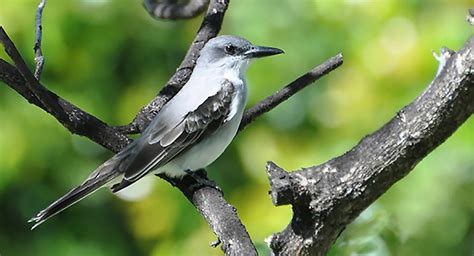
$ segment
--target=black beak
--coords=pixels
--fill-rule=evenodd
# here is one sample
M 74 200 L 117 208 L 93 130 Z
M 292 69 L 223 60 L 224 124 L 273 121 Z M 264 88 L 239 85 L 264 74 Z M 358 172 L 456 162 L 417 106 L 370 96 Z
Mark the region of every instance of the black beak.
M 258 58 L 263 57 L 280 54 L 284 53 L 284 51 L 280 49 L 271 47 L 259 46 L 253 46 L 253 47 L 246 51 L 244 54 L 247 58 Z

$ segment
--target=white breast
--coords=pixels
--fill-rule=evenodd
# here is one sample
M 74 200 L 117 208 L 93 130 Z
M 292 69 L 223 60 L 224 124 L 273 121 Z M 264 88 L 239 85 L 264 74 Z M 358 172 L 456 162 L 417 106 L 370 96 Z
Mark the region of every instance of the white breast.
M 243 80 L 236 81 L 235 78 L 231 80 L 236 87 L 236 94 L 231 104 L 231 109 L 228 120 L 217 130 L 213 133 L 175 158 L 164 166 L 158 169 L 155 173 L 164 173 L 169 176 L 174 177 L 185 175 L 185 170 L 195 171 L 204 168 L 213 162 L 222 154 L 233 139 L 237 132 L 243 113 L 247 98 L 247 90 Z

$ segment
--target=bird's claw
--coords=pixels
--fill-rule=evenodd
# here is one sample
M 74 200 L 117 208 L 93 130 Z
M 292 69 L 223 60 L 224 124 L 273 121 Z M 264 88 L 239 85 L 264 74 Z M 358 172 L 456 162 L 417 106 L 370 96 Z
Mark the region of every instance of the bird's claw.
M 219 186 L 213 181 L 206 178 L 204 178 L 198 174 L 194 172 L 189 170 L 185 170 L 185 173 L 194 179 L 197 183 L 191 185 L 190 189 L 193 190 L 197 190 L 197 189 L 205 186 L 213 188 L 217 190 L 222 193 L 224 193 L 223 192 Z

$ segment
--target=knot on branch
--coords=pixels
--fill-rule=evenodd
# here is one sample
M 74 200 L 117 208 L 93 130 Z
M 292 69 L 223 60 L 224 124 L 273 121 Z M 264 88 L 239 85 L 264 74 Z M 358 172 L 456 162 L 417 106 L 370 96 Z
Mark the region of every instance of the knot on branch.
M 308 206 L 308 205 L 312 200 L 311 194 L 308 185 L 312 185 L 317 182 L 314 180 L 309 180 L 305 177 L 301 175 L 297 172 L 289 173 L 274 163 L 269 160 L 266 167 L 269 180 L 271 188 L 269 192 L 271 196 L 273 204 L 277 206 L 292 204 L 293 206 L 302 205 Z
M 272 162 L 268 160 L 266 168 L 267 170 L 267 175 L 269 176 L 270 188 L 269 192 L 271 196 L 273 204 L 277 206 L 291 204 L 293 201 L 293 188 L 289 173 L 288 173 L 283 169 Z
M 184 1 L 172 0 L 163 0 L 159 1 L 155 0 L 144 0 L 144 6 L 147 11 L 153 18 L 162 19 L 174 20 L 183 19 L 188 19 L 193 18 L 204 12 L 204 11 L 209 3 L 209 0 L 190 0 L 185 3 L 181 3 Z

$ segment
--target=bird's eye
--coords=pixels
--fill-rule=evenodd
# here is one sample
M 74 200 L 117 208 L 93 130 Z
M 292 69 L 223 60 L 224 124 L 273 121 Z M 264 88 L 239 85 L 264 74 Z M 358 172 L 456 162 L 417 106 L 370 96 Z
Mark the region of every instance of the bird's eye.
M 225 52 L 230 55 L 234 55 L 236 52 L 236 47 L 230 44 L 228 45 L 226 45 L 225 48 Z

